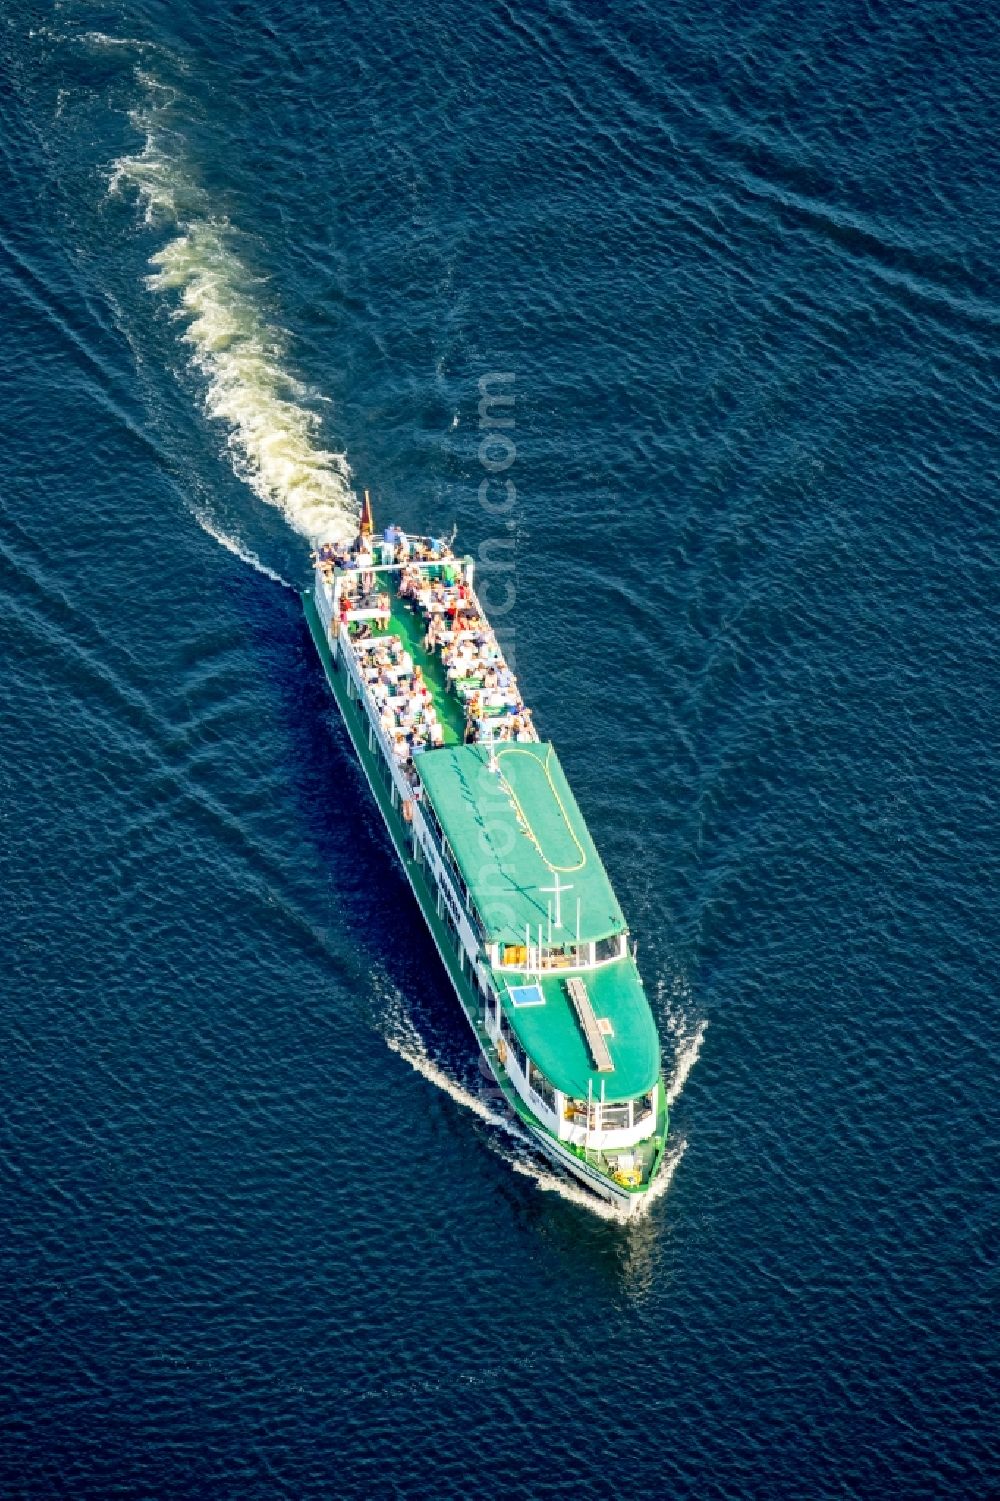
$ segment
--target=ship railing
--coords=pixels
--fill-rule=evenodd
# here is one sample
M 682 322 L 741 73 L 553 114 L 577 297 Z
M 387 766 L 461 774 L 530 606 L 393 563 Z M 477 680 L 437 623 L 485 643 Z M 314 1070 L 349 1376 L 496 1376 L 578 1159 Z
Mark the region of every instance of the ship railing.
M 348 664 L 349 673 L 366 707 L 370 731 L 374 736 L 387 762 L 396 788 L 401 798 L 405 800 L 412 796 L 412 789 L 390 743 L 381 725 L 378 710 L 368 684 L 363 675 L 347 627 L 341 624 L 339 637 L 341 649 Z
M 370 556 L 370 561 L 358 562 L 355 555 L 347 562 L 329 564 L 333 571 L 342 576 L 356 573 L 400 571 L 406 567 L 427 568 L 452 566 L 467 574 L 473 560 L 467 556 L 459 557 L 450 552 L 434 556 L 416 557 L 411 555 L 401 558 L 393 556 L 394 550 L 392 546 L 381 541 L 375 541 Z M 411 541 L 426 549 L 432 547 L 434 538 L 410 538 Z

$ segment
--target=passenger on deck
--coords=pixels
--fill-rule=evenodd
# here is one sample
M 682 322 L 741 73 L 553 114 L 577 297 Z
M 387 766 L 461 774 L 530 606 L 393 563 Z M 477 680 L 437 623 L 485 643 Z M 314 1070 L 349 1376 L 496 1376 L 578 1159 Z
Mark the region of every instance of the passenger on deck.
M 437 647 L 439 636 L 439 628 L 437 617 L 431 616 L 423 641 L 424 651 L 431 652 Z

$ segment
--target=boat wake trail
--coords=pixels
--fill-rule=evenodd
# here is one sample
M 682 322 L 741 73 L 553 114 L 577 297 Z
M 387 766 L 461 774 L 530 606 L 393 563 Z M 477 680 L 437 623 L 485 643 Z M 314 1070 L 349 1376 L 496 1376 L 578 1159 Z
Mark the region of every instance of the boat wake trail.
M 673 1148 L 665 1153 L 660 1172 L 647 1194 L 645 1204 L 645 1213 L 649 1212 L 651 1205 L 661 1198 L 667 1193 L 675 1173 L 683 1157 L 687 1147 L 686 1140 L 681 1139 Z
M 419 1036 L 413 1031 L 406 1037 L 391 1035 L 385 1039 L 389 1048 L 408 1063 L 413 1069 L 445 1093 L 458 1104 L 469 1110 L 484 1122 L 513 1136 L 525 1139 L 516 1122 L 505 1113 L 502 1107 L 494 1107 L 488 1099 L 466 1087 L 432 1059 Z
M 684 1039 L 682 1031 L 683 1023 L 678 1023 L 677 1028 L 671 1027 L 671 1031 L 682 1032 L 679 1049 L 675 1056 L 673 1070 L 666 1088 L 667 1105 L 671 1109 L 681 1094 L 685 1084 L 700 1054 L 708 1023 L 703 1019 L 698 1024 L 693 1034 Z
M 184 328 L 182 339 L 191 351 L 190 362 L 205 380 L 205 412 L 227 429 L 226 447 L 234 470 L 262 500 L 278 509 L 298 532 L 312 541 L 346 539 L 356 530 L 356 514 L 346 456 L 323 448 L 318 441 L 320 418 L 309 404 L 309 393 L 287 367 L 285 335 L 263 315 L 260 293 L 261 283 L 239 251 L 240 234 L 227 219 L 216 214 L 185 162 L 184 140 L 177 126 L 182 97 L 139 66 L 135 74 L 143 90 L 143 100 L 130 114 L 130 121 L 145 140 L 142 149 L 115 162 L 108 193 L 136 192 L 148 226 L 169 231 L 169 241 L 150 258 L 149 289 L 175 298 L 175 315 Z
M 280 574 L 264 563 L 255 553 L 236 538 L 230 536 L 218 526 L 206 512 L 193 508 L 192 513 L 200 526 L 209 536 L 237 558 L 271 581 L 287 589 L 294 589 L 293 585 Z

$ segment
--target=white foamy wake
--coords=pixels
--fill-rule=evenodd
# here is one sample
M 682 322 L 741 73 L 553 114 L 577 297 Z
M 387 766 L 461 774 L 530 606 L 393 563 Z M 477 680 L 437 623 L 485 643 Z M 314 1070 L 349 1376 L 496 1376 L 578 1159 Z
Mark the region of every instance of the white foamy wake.
M 667 1106 L 671 1108 L 679 1097 L 690 1074 L 699 1057 L 708 1023 L 703 1019 L 698 1024 L 695 1032 L 682 1043 L 675 1057 L 673 1071 L 666 1089 Z
M 260 307 L 259 283 L 237 251 L 238 235 L 226 218 L 216 215 L 185 163 L 183 139 L 172 123 L 182 104 L 176 92 L 139 67 L 135 73 L 144 91 L 144 103 L 130 113 L 131 124 L 145 137 L 141 151 L 118 159 L 110 176 L 109 193 L 135 190 L 149 226 L 170 230 L 170 239 L 151 258 L 150 290 L 171 294 L 193 365 L 205 379 L 205 411 L 227 429 L 227 450 L 235 471 L 263 501 L 278 508 L 297 531 L 312 541 L 347 539 L 356 529 L 356 513 L 346 456 L 323 448 L 318 441 L 319 417 L 306 402 L 306 391 L 287 368 L 285 336 L 266 319 Z
M 464 1086 L 429 1056 L 421 1039 L 409 1022 L 404 1023 L 398 1012 L 394 1023 L 398 1032 L 385 1038 L 389 1048 L 454 1101 L 503 1134 L 504 1141 L 491 1141 L 492 1145 L 515 1172 L 528 1177 L 543 1191 L 553 1192 L 603 1218 L 617 1220 L 622 1218 L 615 1208 L 548 1168 L 536 1155 L 530 1139 L 507 1109 L 502 1097 L 495 1104 Z
M 514 1171 L 531 1179 L 536 1188 L 544 1192 L 554 1193 L 567 1202 L 575 1204 L 601 1219 L 622 1224 L 631 1223 L 630 1219 L 613 1204 L 577 1184 L 570 1178 L 547 1168 L 533 1158 L 508 1156 L 507 1160 Z
M 461 1084 L 430 1057 L 418 1035 L 411 1030 L 407 1038 L 391 1035 L 385 1039 L 390 1049 L 405 1060 L 413 1069 L 445 1093 L 454 1101 L 470 1111 L 491 1126 L 501 1129 L 514 1136 L 523 1136 L 518 1126 L 502 1107 L 495 1109 L 489 1101 Z
M 198 523 L 207 534 L 237 558 L 280 586 L 290 589 L 294 587 L 278 573 L 269 567 L 249 548 L 219 528 L 209 516 L 200 510 L 194 509 L 192 513 Z
M 652 1204 L 664 1196 L 669 1188 L 677 1168 L 686 1151 L 687 1143 L 682 1138 L 671 1151 L 666 1152 L 658 1175 L 646 1195 L 643 1210 L 647 1213 Z

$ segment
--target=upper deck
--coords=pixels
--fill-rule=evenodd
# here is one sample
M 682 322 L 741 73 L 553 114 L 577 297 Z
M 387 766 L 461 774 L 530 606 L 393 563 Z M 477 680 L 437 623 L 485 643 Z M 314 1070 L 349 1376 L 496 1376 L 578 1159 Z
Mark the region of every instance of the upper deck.
M 426 799 L 482 922 L 486 938 L 500 947 L 499 961 L 524 964 L 528 949 L 541 951 L 542 962 L 578 962 L 579 948 L 625 933 L 625 921 L 604 868 L 551 743 L 457 747 L 420 758 L 418 770 Z
M 408 538 L 402 543 L 366 539 L 352 550 L 321 549 L 317 557 L 317 585 L 326 592 L 333 612 L 363 651 L 373 650 L 362 644 L 377 637 L 395 638 L 390 662 L 382 651 L 369 675 L 378 699 L 392 698 L 396 723 L 384 725 L 394 740 L 400 730 L 410 752 L 460 743 L 516 741 L 522 743 L 537 741 L 531 711 L 523 703 L 517 682 L 474 590 L 472 559 L 456 559 L 447 544 L 428 538 Z

